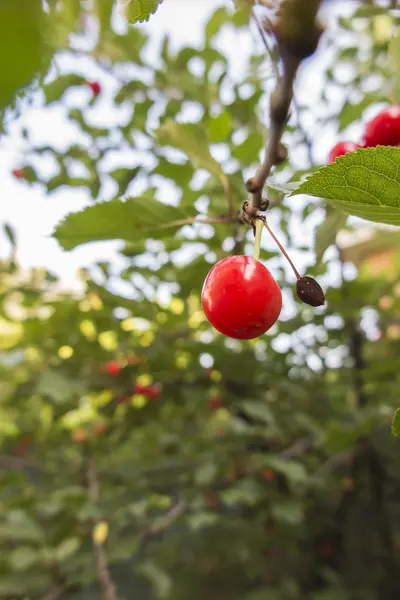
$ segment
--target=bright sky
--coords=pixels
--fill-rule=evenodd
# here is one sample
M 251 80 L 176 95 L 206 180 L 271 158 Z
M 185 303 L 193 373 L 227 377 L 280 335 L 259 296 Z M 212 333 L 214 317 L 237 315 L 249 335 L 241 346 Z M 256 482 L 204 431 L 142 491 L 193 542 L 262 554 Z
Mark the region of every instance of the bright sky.
M 49 237 L 56 223 L 66 214 L 87 205 L 88 199 L 84 190 L 73 191 L 66 189 L 46 197 L 45 192 L 39 188 L 29 186 L 15 180 L 11 174 L 12 168 L 17 168 L 23 163 L 24 143 L 18 135 L 0 139 L 0 158 L 2 186 L 2 196 L 1 221 L 10 223 L 16 230 L 19 250 L 18 257 L 23 267 L 44 265 L 61 276 L 63 282 L 68 286 L 76 282 L 76 268 L 89 265 L 96 260 L 108 260 L 122 243 L 118 242 L 99 243 L 80 247 L 71 252 L 63 252 L 55 241 Z M 217 6 L 225 2 L 219 0 L 167 0 L 143 28 L 150 32 L 155 43 L 167 32 L 172 34 L 173 45 L 201 43 L 205 21 Z M 59 110 L 46 110 L 45 116 L 40 110 L 31 110 L 23 120 L 30 125 L 35 141 L 42 143 L 56 143 L 62 145 L 72 143 L 76 137 L 76 132 L 68 125 Z M 228 34 L 221 43 L 235 65 L 235 71 L 239 72 L 251 40 L 248 35 L 239 41 Z M 90 73 L 90 78 L 99 80 L 102 84 L 104 91 L 96 107 L 96 120 L 109 120 L 109 108 L 107 97 L 111 93 L 113 82 L 102 71 Z M 335 142 L 334 132 L 328 130 L 318 136 L 317 150 L 321 161 L 325 160 L 328 148 Z M 301 74 L 299 96 L 310 93 L 306 67 Z M 318 64 L 323 64 L 324 56 L 313 61 L 312 70 L 313 86 L 318 87 Z M 6 241 L 0 240 L 0 256 L 7 256 L 8 248 Z M 86 105 L 87 97 L 82 95 L 90 92 L 82 91 L 79 101 Z M 13 133 L 19 131 L 21 124 L 13 126 Z M 306 235 L 313 235 L 311 230 Z

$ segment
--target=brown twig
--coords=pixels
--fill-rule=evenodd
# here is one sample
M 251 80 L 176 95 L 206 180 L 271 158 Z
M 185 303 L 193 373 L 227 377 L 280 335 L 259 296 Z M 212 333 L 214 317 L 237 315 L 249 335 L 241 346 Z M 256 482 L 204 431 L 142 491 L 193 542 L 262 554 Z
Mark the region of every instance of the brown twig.
M 284 248 L 279 241 L 273 232 L 270 228 L 266 220 L 267 219 L 263 219 L 264 225 L 267 230 L 278 246 L 280 250 L 291 266 L 298 280 L 301 279 L 301 276 Z
M 93 550 L 95 559 L 98 581 L 103 587 L 106 600 L 118 600 L 118 595 L 116 586 L 112 579 L 110 572 L 106 553 L 102 544 L 93 539 Z M 96 467 L 93 459 L 89 457 L 86 472 L 86 479 L 89 498 L 93 504 L 97 504 L 99 500 L 99 488 Z M 93 526 L 97 525 L 99 521 L 95 519 Z
M 270 100 L 270 127 L 263 159 L 254 176 L 246 182 L 247 191 L 252 195 L 252 204 L 254 209 L 259 210 L 261 206 L 263 189 L 272 168 L 279 160 L 279 147 L 281 139 L 288 117 L 290 107 L 293 97 L 293 90 L 294 82 L 298 68 L 303 59 L 309 56 L 316 50 L 321 32 L 316 20 L 316 16 L 319 8 L 320 0 L 309 0 L 306 8 L 303 0 L 284 0 L 281 4 L 276 21 L 269 23 L 277 40 L 278 51 L 283 66 L 282 75 L 277 78 L 276 88 Z

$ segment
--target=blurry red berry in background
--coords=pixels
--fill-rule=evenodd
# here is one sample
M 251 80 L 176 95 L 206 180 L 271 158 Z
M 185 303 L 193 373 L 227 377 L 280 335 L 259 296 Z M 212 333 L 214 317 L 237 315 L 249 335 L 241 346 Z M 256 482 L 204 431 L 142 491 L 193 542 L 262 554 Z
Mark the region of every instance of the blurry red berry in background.
M 328 162 L 331 163 L 335 161 L 338 157 L 354 151 L 361 147 L 360 145 L 353 142 L 346 141 L 337 143 L 331 150 L 328 158 Z
M 107 374 L 112 376 L 116 376 L 121 372 L 122 368 L 119 363 L 115 360 L 112 360 L 105 365 L 104 369 Z
M 261 476 L 264 481 L 273 481 L 275 478 L 275 474 L 271 469 L 262 471 Z
M 99 82 L 97 81 L 93 81 L 95 82 L 87 82 L 87 84 L 90 88 L 92 91 L 94 96 L 98 96 L 100 94 L 101 90 L 101 86 Z
M 22 168 L 18 169 L 16 169 L 12 170 L 12 172 L 13 176 L 19 179 L 23 179 L 25 175 L 24 169 Z
M 396 106 L 392 106 L 385 109 L 370 121 L 366 126 L 364 134 L 364 142 L 366 147 L 374 147 L 378 145 L 391 146 L 396 146 L 400 144 L 400 107 Z
M 145 396 L 149 399 L 153 399 L 157 398 L 160 394 L 161 391 L 159 386 L 155 384 L 151 385 L 147 385 L 135 384 L 134 387 L 134 394 L 141 394 Z
M 208 399 L 208 404 L 211 409 L 217 409 L 221 407 L 222 405 L 222 401 L 220 397 L 218 396 L 213 396 Z

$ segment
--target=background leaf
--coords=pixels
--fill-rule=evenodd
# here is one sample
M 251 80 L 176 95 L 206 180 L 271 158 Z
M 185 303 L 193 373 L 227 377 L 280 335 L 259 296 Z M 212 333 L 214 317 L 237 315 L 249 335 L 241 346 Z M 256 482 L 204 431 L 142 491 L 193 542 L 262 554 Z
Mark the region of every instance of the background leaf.
M 150 197 L 138 197 L 125 200 L 114 199 L 108 202 L 102 202 L 66 217 L 57 227 L 53 235 L 65 250 L 69 250 L 81 244 L 102 240 L 114 240 L 135 241 L 141 238 L 152 237 L 159 239 L 171 236 L 172 231 L 182 227 L 187 220 L 195 216 L 197 212 L 194 207 L 189 207 L 184 211 L 177 207 L 164 204 Z

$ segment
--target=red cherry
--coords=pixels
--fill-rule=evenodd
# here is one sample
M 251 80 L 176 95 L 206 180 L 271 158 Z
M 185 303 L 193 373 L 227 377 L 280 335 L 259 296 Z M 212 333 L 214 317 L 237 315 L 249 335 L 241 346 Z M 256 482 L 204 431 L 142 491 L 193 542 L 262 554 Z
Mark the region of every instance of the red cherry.
M 221 407 L 222 406 L 222 402 L 220 397 L 218 396 L 213 396 L 208 399 L 208 406 L 212 409 L 217 409 Z
M 400 144 L 400 107 L 395 106 L 391 106 L 380 113 L 366 125 L 364 136 L 364 142 L 366 147 L 374 147 L 378 145 L 391 146 L 396 146 Z
M 362 146 L 353 142 L 346 141 L 337 143 L 332 149 L 330 153 L 328 158 L 328 162 L 331 163 L 335 161 L 338 157 L 354 151 Z
M 93 81 L 95 82 L 87 82 L 87 84 L 91 89 L 93 93 L 94 96 L 98 96 L 100 94 L 101 90 L 101 84 L 97 81 Z
M 18 179 L 22 179 L 25 177 L 25 173 L 23 168 L 19 168 L 21 169 L 16 169 L 12 170 L 12 175 Z
M 279 286 L 266 267 L 259 261 L 247 256 L 232 256 L 223 259 L 214 265 L 208 274 L 204 283 L 202 293 L 202 303 L 205 314 L 210 323 L 221 333 L 229 337 L 237 339 L 253 339 L 260 336 L 273 326 L 279 316 L 282 306 L 282 295 Z
M 154 384 L 152 385 L 147 385 L 135 384 L 134 387 L 134 394 L 141 394 L 145 395 L 148 399 L 153 399 L 157 398 L 160 394 L 160 387 Z
M 115 360 L 112 360 L 105 365 L 104 369 L 108 375 L 115 376 L 116 376 L 121 372 L 122 368 L 119 363 Z

